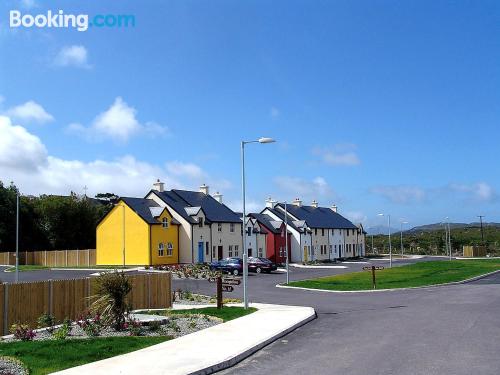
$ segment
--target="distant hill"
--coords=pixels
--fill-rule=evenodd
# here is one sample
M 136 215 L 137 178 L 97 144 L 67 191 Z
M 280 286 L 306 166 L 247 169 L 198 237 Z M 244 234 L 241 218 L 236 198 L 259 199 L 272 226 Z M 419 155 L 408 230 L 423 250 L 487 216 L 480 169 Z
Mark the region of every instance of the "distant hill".
M 403 241 L 406 253 L 421 254 L 445 254 L 446 250 L 446 240 L 444 226 L 442 223 L 435 223 L 412 228 L 403 232 Z M 475 222 L 473 223 L 450 223 L 451 233 L 451 240 L 453 252 L 458 255 L 462 252 L 463 245 L 479 245 L 483 244 L 483 239 L 481 234 L 480 223 Z M 484 245 L 488 246 L 488 253 L 495 255 L 500 255 L 500 223 L 483 223 L 484 240 Z M 367 229 L 368 234 L 373 228 L 374 238 L 374 252 L 388 252 L 388 244 L 387 227 L 381 226 Z M 399 231 L 397 228 L 393 233 L 392 243 L 393 249 L 399 249 L 400 245 Z M 371 240 L 367 240 L 367 250 L 371 253 Z
M 367 234 L 370 235 L 378 235 L 382 234 L 383 235 L 387 235 L 388 233 L 388 227 L 383 225 L 377 225 L 379 226 L 374 226 L 366 229 Z M 400 230 L 401 229 L 391 228 L 391 233 L 399 232 Z
M 433 223 L 435 224 L 430 224 L 419 226 L 412 228 L 405 232 L 411 233 L 414 232 L 422 232 L 429 231 L 444 230 L 445 227 L 443 223 Z M 480 222 L 474 222 L 472 223 L 449 223 L 451 229 L 457 229 L 476 228 L 480 228 Z M 483 223 L 483 228 L 489 227 L 493 227 L 500 228 L 500 223 L 493 223 L 495 222 L 487 223 Z

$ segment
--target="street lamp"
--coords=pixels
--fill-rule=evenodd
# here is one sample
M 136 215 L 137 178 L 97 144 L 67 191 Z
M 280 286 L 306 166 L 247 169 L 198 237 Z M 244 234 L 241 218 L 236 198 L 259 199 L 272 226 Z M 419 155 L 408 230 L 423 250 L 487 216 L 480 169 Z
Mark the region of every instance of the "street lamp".
M 242 179 L 242 192 L 243 214 L 243 224 L 244 226 L 246 215 L 246 198 L 245 175 L 245 145 L 252 143 L 259 143 L 263 144 L 276 142 L 271 138 L 266 137 L 262 137 L 257 140 L 249 141 L 241 141 L 241 157 Z M 244 308 L 248 310 L 248 295 L 247 291 L 248 271 L 248 257 L 247 250 L 246 241 L 244 237 L 246 231 L 243 231 L 243 236 L 242 240 L 243 244 L 243 286 Z
M 401 227 L 400 231 L 401 239 L 401 257 L 403 258 L 404 253 L 403 240 L 403 224 L 408 224 L 408 222 L 406 221 L 401 221 Z
M 390 264 L 390 268 L 392 268 L 392 248 L 391 239 L 390 214 L 379 213 L 378 216 L 387 216 L 388 220 L 388 232 L 389 246 Z
M 452 260 L 451 238 L 451 231 L 449 222 L 449 218 L 448 216 L 444 219 L 446 219 L 445 227 L 446 231 L 446 245 L 449 257 L 449 260 Z

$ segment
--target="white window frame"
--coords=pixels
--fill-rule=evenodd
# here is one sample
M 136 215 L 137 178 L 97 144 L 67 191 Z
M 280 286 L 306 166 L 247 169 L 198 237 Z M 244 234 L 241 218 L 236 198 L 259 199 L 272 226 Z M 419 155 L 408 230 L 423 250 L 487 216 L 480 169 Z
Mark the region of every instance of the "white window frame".
M 165 229 L 167 229 L 169 226 L 168 218 L 164 217 L 162 220 L 162 227 Z
M 218 223 L 218 226 L 217 230 L 218 232 L 222 232 L 222 224 L 220 223 Z
M 165 255 L 164 249 L 164 245 L 161 241 L 158 245 L 158 256 L 160 257 L 164 257 Z
M 167 251 L 166 256 L 167 256 L 171 257 L 173 254 L 173 244 L 170 242 L 168 242 L 167 245 Z
M 235 225 L 234 223 L 230 223 L 230 232 L 233 233 L 235 232 Z

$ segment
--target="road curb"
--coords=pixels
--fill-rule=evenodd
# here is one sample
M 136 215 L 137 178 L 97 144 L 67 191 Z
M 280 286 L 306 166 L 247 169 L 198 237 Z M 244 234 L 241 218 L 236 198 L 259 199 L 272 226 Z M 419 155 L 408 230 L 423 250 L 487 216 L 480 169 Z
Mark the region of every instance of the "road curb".
M 408 290 L 437 288 L 442 287 L 465 284 L 479 280 L 485 278 L 494 274 L 500 273 L 500 269 L 489 273 L 477 276 L 467 279 L 459 281 L 447 283 L 415 287 L 400 288 L 386 289 L 364 290 L 354 291 L 344 291 L 332 290 L 309 288 L 289 286 L 281 284 L 277 284 L 276 287 L 279 288 L 292 289 L 305 290 L 318 292 L 337 293 L 366 293 L 387 292 L 391 292 Z
M 220 371 L 231 367 L 242 361 L 261 349 L 284 336 L 285 336 L 300 327 L 317 318 L 317 313 L 311 306 L 312 314 L 301 321 L 286 329 L 266 340 L 229 359 L 212 366 L 193 372 L 192 372 L 187 375 L 205 375 Z

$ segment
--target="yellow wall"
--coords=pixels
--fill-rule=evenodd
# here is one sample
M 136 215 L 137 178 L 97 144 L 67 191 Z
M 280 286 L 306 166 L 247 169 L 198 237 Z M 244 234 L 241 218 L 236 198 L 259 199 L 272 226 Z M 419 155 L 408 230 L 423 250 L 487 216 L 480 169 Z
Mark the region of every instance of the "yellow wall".
M 123 265 L 123 216 L 125 212 L 125 265 L 175 264 L 179 262 L 178 258 L 179 250 L 178 232 L 179 226 L 171 224 L 172 217 L 166 209 L 158 219 L 160 223 L 165 216 L 168 220 L 170 225 L 166 229 L 160 224 L 151 225 L 147 223 L 128 206 L 120 201 L 99 224 L 97 228 L 96 255 L 96 265 Z M 167 256 L 167 244 L 172 242 L 173 246 L 172 256 Z M 164 244 L 164 256 L 159 256 L 158 247 L 160 242 Z
M 123 216 L 125 211 L 125 261 L 126 265 L 144 265 L 149 264 L 149 225 L 124 203 L 120 201 L 99 224 L 97 228 L 96 255 L 96 265 L 123 265 Z
M 152 264 L 172 264 L 179 263 L 179 239 L 178 235 L 179 225 L 175 225 L 171 224 L 172 217 L 168 211 L 164 210 L 163 214 L 157 219 L 161 222 L 165 216 L 168 220 L 169 224 L 168 228 L 165 228 L 161 225 L 151 225 L 151 246 Z M 172 256 L 167 256 L 167 243 L 172 243 L 173 247 Z M 159 256 L 158 246 L 160 242 L 164 244 L 164 256 Z

